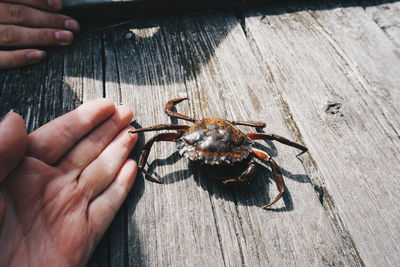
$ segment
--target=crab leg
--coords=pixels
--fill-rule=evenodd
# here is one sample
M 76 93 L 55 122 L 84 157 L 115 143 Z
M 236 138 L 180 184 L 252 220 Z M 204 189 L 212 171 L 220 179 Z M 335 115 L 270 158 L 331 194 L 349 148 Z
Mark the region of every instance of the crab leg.
M 170 100 L 169 100 L 165 106 L 165 111 L 168 116 L 175 118 L 177 118 L 193 122 L 197 121 L 195 119 L 182 114 L 178 113 L 174 111 L 173 110 L 175 104 L 187 99 L 187 97 L 182 97 L 184 98 L 178 98 Z
M 237 125 L 242 125 L 247 126 L 261 128 L 263 128 L 267 125 L 263 122 L 255 121 L 231 121 L 232 124 Z
M 166 130 L 174 130 L 183 131 L 189 128 L 191 126 L 186 125 L 170 124 L 160 124 L 149 127 L 136 129 L 128 132 L 131 133 L 135 133 L 151 131 Z
M 296 156 L 299 156 L 304 153 L 308 151 L 308 149 L 304 146 L 297 143 L 291 141 L 281 136 L 273 134 L 259 133 L 248 133 L 247 136 L 252 140 L 274 140 L 292 147 L 298 148 L 299 149 L 303 151 L 299 154 Z
M 145 177 L 152 181 L 159 183 L 162 183 L 159 179 L 153 176 L 143 169 L 147 161 L 151 148 L 154 143 L 154 142 L 163 141 L 169 141 L 173 142 L 177 140 L 182 134 L 183 133 L 161 133 L 156 135 L 150 139 L 146 142 L 140 157 L 138 165 L 139 170 L 141 170 L 145 175 Z
M 259 159 L 267 162 L 270 163 L 272 171 L 273 176 L 275 180 L 276 185 L 279 192 L 279 193 L 275 198 L 275 199 L 268 204 L 261 207 L 261 208 L 265 209 L 269 207 L 278 201 L 282 196 L 285 192 L 285 184 L 280 170 L 278 166 L 272 158 L 266 153 L 262 151 L 255 149 L 253 149 L 251 153 L 255 157 Z
M 254 160 L 252 159 L 248 166 L 239 177 L 237 177 L 225 180 L 222 183 L 226 185 L 228 185 L 236 183 L 248 183 L 256 174 L 256 165 L 254 164 Z

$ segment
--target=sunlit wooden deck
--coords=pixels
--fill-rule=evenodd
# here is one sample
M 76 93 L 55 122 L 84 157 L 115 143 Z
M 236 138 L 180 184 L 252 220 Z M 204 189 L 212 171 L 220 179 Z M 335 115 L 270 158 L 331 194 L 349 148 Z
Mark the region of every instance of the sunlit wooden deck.
M 264 131 L 281 135 L 306 145 L 310 151 L 296 159 L 295 149 L 277 143 L 261 142 L 258 147 L 269 153 L 281 167 L 288 192 L 270 211 L 259 208 L 275 196 L 277 192 L 269 166 L 260 163 L 257 178 L 249 187 L 228 190 L 207 179 L 178 154 L 173 143 L 158 143 L 150 155 L 150 170 L 165 181 L 162 185 L 149 182 L 140 175 L 131 193 L 90 261 L 90 266 L 400 266 L 400 260 L 400 108 L 400 3 L 395 1 L 372 1 L 329 3 L 318 3 L 290 4 L 273 4 L 134 19 L 116 23 L 86 25 L 72 47 L 49 49 L 47 62 L 35 66 L 0 72 L 1 115 L 12 108 L 26 119 L 27 126 L 31 130 L 91 99 L 105 97 L 132 108 L 135 113 L 135 125 L 143 127 L 171 121 L 163 111 L 166 101 L 175 97 L 188 96 L 189 100 L 178 105 L 176 110 L 197 118 L 216 117 L 239 120 L 259 120 L 268 123 Z M 145 133 L 132 155 L 136 158 L 145 141 L 155 133 Z M 241 127 L 246 133 L 255 129 Z

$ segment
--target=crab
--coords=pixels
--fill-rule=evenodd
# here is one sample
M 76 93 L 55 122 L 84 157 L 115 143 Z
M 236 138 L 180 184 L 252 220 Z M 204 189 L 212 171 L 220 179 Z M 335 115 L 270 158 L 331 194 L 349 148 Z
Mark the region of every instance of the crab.
M 148 180 L 159 183 L 163 182 L 144 169 L 151 149 L 155 142 L 164 141 L 176 142 L 179 153 L 187 158 L 191 161 L 200 163 L 220 172 L 217 176 L 223 184 L 227 185 L 232 184 L 247 184 L 254 178 L 256 171 L 255 158 L 270 164 L 273 176 L 279 193 L 271 202 L 263 206 L 264 209 L 268 208 L 278 201 L 285 194 L 285 184 L 280 169 L 273 159 L 265 152 L 261 150 L 253 148 L 254 140 L 274 140 L 284 144 L 302 150 L 298 156 L 306 152 L 309 149 L 302 145 L 289 140 L 279 135 L 263 133 L 244 133 L 236 127 L 238 125 L 263 128 L 267 125 L 263 122 L 253 121 L 233 121 L 217 118 L 209 118 L 198 120 L 174 111 L 174 105 L 188 98 L 186 97 L 171 99 L 165 106 L 165 111 L 167 115 L 173 118 L 182 119 L 194 123 L 194 126 L 175 124 L 160 124 L 145 128 L 141 128 L 130 131 L 131 134 L 150 131 L 169 130 L 174 130 L 178 132 L 158 133 L 145 143 L 144 147 L 139 159 L 138 167 L 143 173 Z M 239 166 L 240 172 L 236 177 L 224 177 L 229 169 L 237 169 Z

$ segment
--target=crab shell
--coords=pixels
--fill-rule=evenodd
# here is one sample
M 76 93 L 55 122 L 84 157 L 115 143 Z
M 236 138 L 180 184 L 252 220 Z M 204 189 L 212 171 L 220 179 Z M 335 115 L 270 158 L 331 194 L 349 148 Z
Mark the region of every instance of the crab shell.
M 222 119 L 205 119 L 197 121 L 195 125 L 186 130 L 183 134 L 177 141 L 177 147 L 180 154 L 192 161 L 202 161 L 206 164 L 213 165 L 225 164 L 232 165 L 248 157 L 251 151 L 253 142 L 242 132 L 230 122 Z

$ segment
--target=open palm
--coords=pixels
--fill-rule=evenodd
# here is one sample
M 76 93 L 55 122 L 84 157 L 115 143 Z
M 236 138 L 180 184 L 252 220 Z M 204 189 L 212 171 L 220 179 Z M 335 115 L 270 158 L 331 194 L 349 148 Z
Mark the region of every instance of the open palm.
M 0 204 L 0 263 L 15 266 L 73 266 L 85 264 L 128 193 L 134 181 L 137 169 L 135 162 L 127 158 L 137 140 L 136 136 L 128 133 L 131 127 L 127 126 L 133 117 L 131 111 L 124 107 L 116 107 L 108 100 L 98 100 L 83 105 L 77 109 L 43 126 L 28 136 L 23 121 L 17 114 L 11 112 L 0 124 Z

